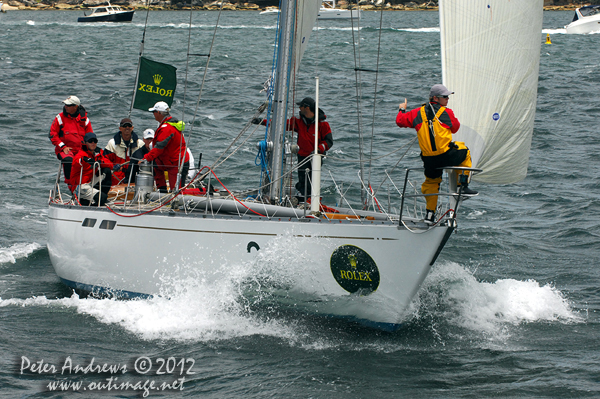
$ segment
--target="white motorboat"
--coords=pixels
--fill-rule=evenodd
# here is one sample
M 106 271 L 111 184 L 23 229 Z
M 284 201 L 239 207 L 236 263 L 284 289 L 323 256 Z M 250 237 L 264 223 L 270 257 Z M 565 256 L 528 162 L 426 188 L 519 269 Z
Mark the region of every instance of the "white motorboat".
M 336 8 L 335 0 L 323 0 L 321 7 L 318 14 L 318 20 L 339 19 L 355 19 L 360 18 L 361 14 L 361 10 L 359 8 L 353 9 L 344 9 Z
M 345 197 L 342 190 L 338 190 L 345 208 L 320 204 L 319 155 L 313 155 L 313 200 L 299 204 L 291 191 L 293 166 L 285 129 L 287 116 L 293 108 L 291 75 L 299 66 L 317 18 L 321 0 L 290 0 L 282 2 L 276 62 L 267 93 L 270 120 L 262 146 L 265 157 L 262 185 L 252 192 L 227 190 L 160 194 L 152 187 L 152 177 L 138 179 L 135 199 L 117 198 L 107 206 L 80 206 L 76 198 L 60 193 L 60 171 L 49 197 L 48 252 L 57 275 L 67 286 L 89 292 L 106 293 L 124 297 L 173 296 L 183 282 L 192 279 L 209 284 L 228 277 L 244 264 L 250 289 L 240 288 L 240 295 L 260 295 L 297 311 L 344 318 L 387 331 L 397 330 L 407 318 L 409 307 L 427 274 L 457 226 L 458 211 L 463 198 L 457 190 L 454 174 L 444 180 L 449 185 L 440 192 L 439 219 L 432 225 L 424 222 L 424 199 L 418 188 L 423 176 L 411 169 L 401 174 L 385 193 L 367 189 L 370 210 L 363 210 L 364 201 Z M 542 0 L 519 2 L 487 0 L 494 11 L 494 18 L 475 0 L 443 0 L 440 4 L 444 83 L 455 91 L 474 161 L 485 166 L 484 181 L 505 183 L 522 179 L 526 173 L 535 106 L 542 16 Z M 134 235 L 144 248 L 133 251 L 106 250 L 119 248 Z M 217 177 L 209 170 L 209 188 Z M 481 106 L 481 93 L 485 93 L 485 107 Z
M 267 6 L 264 11 L 260 12 L 260 15 L 279 14 L 280 11 L 278 7 L 274 6 Z
M 572 22 L 565 27 L 567 34 L 586 34 L 594 32 L 600 32 L 600 5 L 591 5 L 582 7 L 576 9 Z
M 77 22 L 131 22 L 134 14 L 134 10 L 124 10 L 119 6 L 112 6 L 109 2 L 107 6 L 91 7 L 92 13 L 89 15 L 84 15 L 84 17 L 79 17 Z

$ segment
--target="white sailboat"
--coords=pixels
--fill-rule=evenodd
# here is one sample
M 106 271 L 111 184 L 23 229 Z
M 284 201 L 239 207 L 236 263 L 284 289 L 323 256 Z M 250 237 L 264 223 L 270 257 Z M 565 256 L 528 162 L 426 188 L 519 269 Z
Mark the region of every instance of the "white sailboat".
M 290 0 L 282 3 L 276 68 L 273 87 L 270 91 L 271 111 L 267 137 L 268 172 L 256 200 L 239 200 L 232 194 L 224 196 L 163 195 L 153 192 L 148 194 L 139 186 L 136 200 L 111 204 L 107 207 L 82 207 L 60 192 L 59 181 L 50 193 L 48 223 L 48 247 L 50 258 L 58 276 L 68 286 L 86 291 L 107 292 L 126 297 L 157 295 L 170 295 L 173 282 L 194 278 L 210 283 L 223 278 L 227 269 L 235 265 L 265 261 L 265 251 L 280 249 L 282 264 L 277 266 L 288 278 L 274 286 L 262 284 L 261 289 L 272 294 L 274 299 L 299 311 L 350 319 L 372 327 L 393 331 L 405 320 L 410 303 L 457 224 L 457 212 L 462 199 L 457 195 L 455 182 L 450 179 L 448 193 L 440 192 L 442 218 L 432 227 L 423 222 L 424 201 L 421 194 L 412 189 L 407 170 L 403 189 L 401 181 L 388 210 L 373 195 L 371 199 L 378 209 L 370 211 L 337 208 L 320 210 L 318 179 L 313 180 L 312 211 L 296 206 L 284 182 L 290 179 L 289 169 L 282 157 L 287 147 L 285 129 L 287 113 L 291 106 L 290 81 L 292 71 L 297 69 L 316 20 L 321 0 Z M 537 17 L 541 25 L 542 0 L 535 0 L 536 8 L 498 0 L 489 0 L 488 4 L 516 15 L 526 12 L 528 25 Z M 133 234 L 144 247 L 142 251 L 106 251 L 118 247 Z M 473 17 L 489 20 L 487 15 L 465 11 L 456 17 L 456 23 L 472 23 Z M 509 109 L 505 118 L 515 120 L 523 118 L 523 108 Z M 522 42 L 531 43 L 539 38 L 539 28 L 535 35 L 521 38 Z M 478 159 L 487 159 L 486 153 L 493 145 L 484 144 Z M 518 88 L 508 91 L 516 102 L 522 94 Z M 445 49 L 452 48 L 458 41 L 443 39 Z M 445 0 L 445 9 L 464 2 Z M 411 174 L 420 184 L 421 172 Z M 279 240 L 285 240 L 284 250 L 277 246 Z M 522 126 L 506 128 L 520 133 Z M 479 36 L 475 34 L 471 39 L 466 38 L 473 44 Z M 446 62 L 445 71 L 454 67 Z M 486 114 L 476 110 L 483 119 Z

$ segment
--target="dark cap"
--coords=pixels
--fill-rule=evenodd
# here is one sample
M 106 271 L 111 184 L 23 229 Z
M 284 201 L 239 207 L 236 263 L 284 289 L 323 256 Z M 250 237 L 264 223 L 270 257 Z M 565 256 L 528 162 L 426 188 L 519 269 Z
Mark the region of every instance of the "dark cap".
M 84 142 L 87 142 L 91 139 L 96 139 L 97 141 L 97 137 L 95 133 L 91 132 L 87 133 L 86 133 L 84 137 Z
M 308 106 L 313 113 L 315 110 L 315 101 L 314 99 L 310 97 L 307 97 L 298 102 L 297 105 L 302 106 Z
M 120 124 L 121 128 L 124 124 L 128 124 L 127 123 L 132 125 L 133 127 L 133 124 L 131 120 L 132 119 L 127 118 L 123 118 L 120 122 Z

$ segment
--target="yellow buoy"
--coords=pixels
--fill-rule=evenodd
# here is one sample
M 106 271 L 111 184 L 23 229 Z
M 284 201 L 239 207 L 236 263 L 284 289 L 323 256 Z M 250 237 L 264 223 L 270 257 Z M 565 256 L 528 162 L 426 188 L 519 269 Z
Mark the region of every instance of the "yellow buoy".
M 547 33 L 546 40 L 546 42 L 544 43 L 548 44 L 552 44 L 549 33 Z

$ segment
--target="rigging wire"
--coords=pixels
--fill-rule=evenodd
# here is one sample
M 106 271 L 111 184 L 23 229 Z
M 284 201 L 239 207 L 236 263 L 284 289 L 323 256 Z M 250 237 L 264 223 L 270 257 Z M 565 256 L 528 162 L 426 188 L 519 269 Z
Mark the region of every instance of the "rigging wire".
M 197 115 L 202 94 L 208 71 L 209 64 L 212 53 L 222 11 L 225 2 L 221 0 L 221 4 L 217 18 L 208 54 L 202 81 L 195 109 L 193 118 L 190 124 L 189 138 L 191 138 L 194 125 Z M 190 7 L 190 17 L 188 43 L 188 49 L 186 57 L 186 71 L 184 95 L 184 103 L 183 110 L 185 110 L 185 95 L 187 87 L 187 78 L 189 59 L 192 54 L 190 54 L 191 30 L 192 15 L 193 7 Z M 180 150 L 178 165 L 178 181 L 180 178 L 183 167 L 183 160 L 187 154 L 181 154 Z M 185 135 L 183 131 L 181 133 L 181 141 L 185 140 Z M 186 150 L 189 145 L 186 141 Z M 177 184 L 178 187 L 179 182 Z
M 135 96 L 139 78 L 139 73 L 141 61 L 141 58 L 143 54 L 145 39 L 148 22 L 149 16 L 149 4 L 150 0 L 146 0 L 146 6 L 147 12 L 144 27 L 140 48 L 138 60 L 138 64 L 136 72 L 135 83 L 133 90 L 132 98 L 130 107 L 128 117 L 131 117 L 131 113 L 132 113 Z
M 208 54 L 206 55 L 207 59 L 201 85 L 196 104 L 192 121 L 191 120 L 189 133 L 190 139 L 193 130 L 195 121 L 197 117 L 200 102 L 206 80 L 207 75 L 209 67 L 209 63 L 211 58 L 215 41 L 220 19 L 225 2 L 221 0 L 221 4 L 213 32 L 211 43 Z M 190 55 L 189 50 L 187 56 L 189 60 Z M 191 28 L 191 22 L 190 24 L 190 30 Z M 186 77 L 187 80 L 187 74 Z
M 188 79 L 189 65 L 190 55 L 191 39 L 192 23 L 193 7 L 190 7 L 189 23 L 188 30 L 187 56 L 186 57 L 186 66 L 184 84 L 183 104 L 182 107 L 182 116 L 181 120 L 184 121 L 185 119 L 185 111 L 186 97 L 188 85 Z
M 280 26 L 281 16 L 281 11 L 277 15 L 277 20 L 274 38 L 273 49 L 273 55 L 271 73 L 269 78 L 265 84 L 265 88 L 267 96 L 267 100 L 268 104 L 266 117 L 267 123 L 265 128 L 264 141 L 266 143 L 268 139 L 268 134 L 272 118 L 271 116 L 273 104 L 275 77 L 275 72 L 277 68 L 277 53 L 279 45 L 279 39 L 281 32 Z M 263 182 L 270 182 L 270 176 L 268 173 L 268 166 L 265 154 L 261 154 L 260 149 L 256 159 L 260 159 L 261 173 L 259 182 L 259 186 L 262 186 Z M 279 10 L 282 10 L 282 0 L 279 0 Z
M 364 146 L 362 134 L 362 122 L 360 104 L 360 99 L 362 98 L 361 87 L 361 75 L 360 46 L 357 50 L 357 44 L 354 31 L 354 23 L 353 18 L 350 18 L 351 22 L 352 39 L 353 47 L 355 77 L 356 99 L 357 114 L 358 122 L 357 120 L 359 153 L 361 179 L 364 178 L 364 171 L 362 159 L 363 157 L 363 146 Z M 365 194 L 361 187 L 361 203 L 365 203 Z M 359 10 L 359 0 L 356 0 L 356 5 Z M 360 32 L 360 22 L 358 22 L 358 29 Z M 359 42 L 360 40 L 360 33 L 357 33 Z
M 377 93 L 379 70 L 380 57 L 381 43 L 382 30 L 383 12 L 383 6 L 380 11 L 380 19 L 379 30 L 378 43 L 377 58 L 375 71 L 375 83 L 374 88 L 373 107 L 371 135 L 370 152 L 370 158 L 374 157 L 373 156 L 374 131 L 375 121 L 375 113 L 377 106 Z M 371 186 L 372 164 L 373 163 L 369 162 L 368 175 L 367 181 L 370 188 Z

